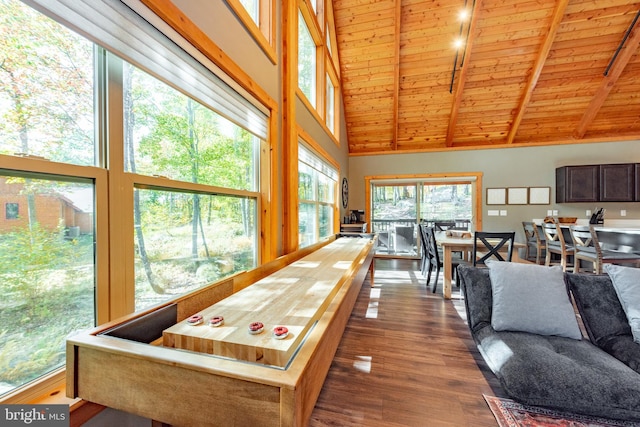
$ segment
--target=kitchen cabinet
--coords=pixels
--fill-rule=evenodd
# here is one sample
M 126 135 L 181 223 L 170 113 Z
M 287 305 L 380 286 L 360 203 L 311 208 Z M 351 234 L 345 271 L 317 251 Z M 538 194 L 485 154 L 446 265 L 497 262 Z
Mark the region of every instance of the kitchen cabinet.
M 560 167 L 556 169 L 556 203 L 595 202 L 623 202 L 640 201 L 640 194 L 637 187 L 640 179 L 640 164 L 629 163 L 625 164 L 580 165 Z
M 583 165 L 579 166 L 565 166 L 556 169 L 556 203 L 587 202 L 597 202 L 599 195 L 599 165 Z
M 636 179 L 635 174 L 636 169 L 635 164 L 606 164 L 600 166 L 600 202 L 629 202 L 634 201 L 635 193 L 635 184 Z

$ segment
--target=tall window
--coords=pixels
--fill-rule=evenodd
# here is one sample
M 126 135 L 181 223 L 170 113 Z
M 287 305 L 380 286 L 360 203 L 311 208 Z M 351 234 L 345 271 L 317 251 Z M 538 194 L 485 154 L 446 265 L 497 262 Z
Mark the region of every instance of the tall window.
M 235 14 L 267 56 L 275 63 L 277 62 L 275 47 L 275 22 L 274 18 L 275 8 L 275 0 L 225 0 L 226 4 L 235 12 Z
M 133 192 L 136 286 L 136 309 L 141 309 L 212 282 L 232 273 L 253 268 L 257 265 L 256 231 L 258 138 L 215 112 L 129 64 L 124 64 L 125 170 L 132 173 L 212 186 L 248 191 L 246 196 L 226 197 L 215 194 L 214 189 L 204 194 L 175 188 L 168 191 L 137 189 Z
M 473 212 L 472 183 L 421 182 L 408 183 L 404 182 L 383 181 L 371 184 L 372 222 L 372 231 L 379 234 L 377 253 L 386 255 L 414 257 L 418 255 L 420 251 L 416 225 L 422 223 L 433 224 L 440 221 L 455 222 L 462 221 L 470 224 L 473 218 Z
M 2 0 L 0 6 L 0 106 L 0 156 L 15 156 L 47 159 L 58 164 L 57 168 L 64 176 L 36 174 L 31 171 L 0 170 L 0 200 L 6 201 L 6 220 L 0 221 L 0 396 L 63 366 L 65 362 L 65 339 L 69 334 L 95 325 L 95 300 L 96 270 L 94 248 L 94 180 L 77 176 L 78 171 L 90 176 L 96 160 L 96 144 L 94 136 L 93 44 L 16 0 Z M 20 159 L 14 159 L 11 166 L 19 166 Z
M 53 371 L 58 377 L 65 361 L 65 338 L 71 333 L 171 298 L 257 265 L 261 189 L 269 183 L 260 183 L 260 149 L 267 137 L 267 116 L 261 108 L 245 98 L 197 60 L 120 2 L 107 3 L 75 0 L 60 8 L 56 0 L 33 0 L 62 21 L 69 22 L 109 48 L 100 47 L 17 0 L 0 0 L 0 33 L 0 54 L 0 206 L 5 206 L 5 215 L 0 216 L 0 398 Z M 87 10 L 101 18 L 97 24 L 82 17 Z
M 315 109 L 316 106 L 316 72 L 317 68 L 316 45 L 302 13 L 299 10 L 298 23 L 298 85 L 302 92 Z
M 260 16 L 259 12 L 260 8 L 260 0 L 240 0 L 240 2 L 247 12 L 255 24 L 259 27 L 261 23 L 260 22 Z
M 326 97 L 325 101 L 326 105 L 325 123 L 331 132 L 335 133 L 335 86 L 328 72 L 326 75 Z
M 337 170 L 304 146 L 300 145 L 299 150 L 299 246 L 304 247 L 319 241 L 323 238 L 333 234 L 334 214 L 336 203 L 336 190 L 338 175 Z

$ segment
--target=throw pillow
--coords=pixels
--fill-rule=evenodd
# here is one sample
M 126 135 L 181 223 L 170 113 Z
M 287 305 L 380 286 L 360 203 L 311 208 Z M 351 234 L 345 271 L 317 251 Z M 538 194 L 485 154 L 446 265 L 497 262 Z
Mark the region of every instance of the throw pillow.
M 625 267 L 607 263 L 604 267 L 612 282 L 617 295 L 624 310 L 631 328 L 633 337 L 636 343 L 640 343 L 640 269 L 631 267 Z
M 493 300 L 491 325 L 497 331 L 519 331 L 545 335 L 561 336 L 578 340 L 583 338 L 577 322 L 574 310 L 568 295 L 564 281 L 564 274 L 560 266 L 549 267 L 531 264 L 491 261 L 487 263 L 491 281 Z

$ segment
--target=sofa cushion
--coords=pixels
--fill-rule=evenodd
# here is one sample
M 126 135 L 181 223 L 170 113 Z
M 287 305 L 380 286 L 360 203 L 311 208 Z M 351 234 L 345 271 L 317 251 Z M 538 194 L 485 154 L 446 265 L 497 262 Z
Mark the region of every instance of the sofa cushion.
M 582 337 L 564 280 L 564 274 L 560 266 L 548 267 L 532 264 L 490 261 L 487 264 L 491 281 L 493 300 L 491 324 L 496 331 L 514 331 L 529 332 L 542 335 L 555 335 L 580 340 Z
M 621 361 L 640 374 L 640 345 L 634 342 L 629 324 L 621 304 L 614 289 L 611 279 L 608 275 L 598 275 L 576 274 L 566 273 L 565 279 L 570 289 L 590 340 L 596 345 Z
M 625 365 L 585 340 L 580 341 L 563 337 L 547 336 L 521 332 L 496 332 L 489 326 L 478 333 L 479 348 L 486 362 L 496 374 L 504 390 L 511 398 L 526 404 L 547 407 L 572 412 L 608 418 L 640 420 L 640 377 Z
M 633 370 L 587 341 L 554 336 L 546 336 L 524 332 L 496 332 L 491 325 L 491 309 L 492 305 L 491 282 L 488 270 L 462 265 L 457 268 L 458 278 L 464 296 L 468 326 L 482 356 L 498 378 L 505 392 L 512 398 L 523 403 L 600 417 L 640 421 L 640 378 Z
M 615 290 L 623 308 L 631 328 L 632 334 L 635 342 L 640 344 L 640 269 L 620 266 L 612 264 L 607 264 L 604 268 L 611 279 Z

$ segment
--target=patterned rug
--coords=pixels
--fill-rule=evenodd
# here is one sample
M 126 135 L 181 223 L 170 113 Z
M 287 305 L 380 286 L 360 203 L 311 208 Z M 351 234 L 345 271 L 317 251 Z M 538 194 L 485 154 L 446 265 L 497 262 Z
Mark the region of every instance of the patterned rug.
M 493 413 L 500 427 L 548 427 L 552 426 L 571 427 L 639 427 L 640 423 L 628 422 L 587 416 L 556 411 L 545 408 L 520 404 L 512 400 L 500 398 L 492 396 L 483 395 L 486 401 Z

